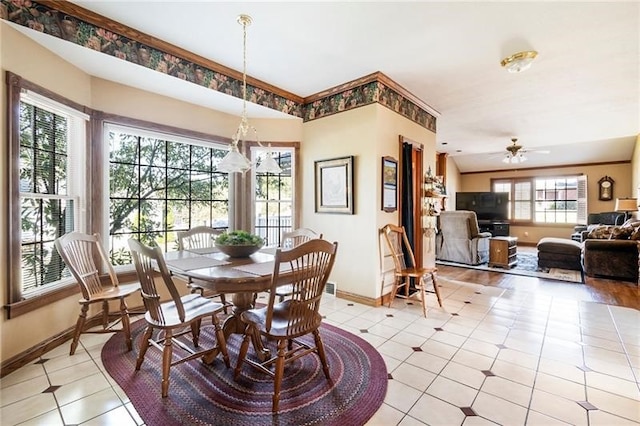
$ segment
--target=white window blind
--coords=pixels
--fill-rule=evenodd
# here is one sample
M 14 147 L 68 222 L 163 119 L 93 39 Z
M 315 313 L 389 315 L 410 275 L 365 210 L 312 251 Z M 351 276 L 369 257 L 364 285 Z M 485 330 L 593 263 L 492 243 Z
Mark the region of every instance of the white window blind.
M 20 148 L 20 183 L 19 187 L 21 220 L 20 234 L 21 246 L 21 279 L 22 295 L 27 297 L 65 282 L 69 274 L 53 245 L 55 239 L 71 231 L 84 229 L 80 212 L 84 210 L 85 172 L 85 153 L 84 144 L 87 115 L 33 93 L 25 92 L 21 94 L 19 118 Z

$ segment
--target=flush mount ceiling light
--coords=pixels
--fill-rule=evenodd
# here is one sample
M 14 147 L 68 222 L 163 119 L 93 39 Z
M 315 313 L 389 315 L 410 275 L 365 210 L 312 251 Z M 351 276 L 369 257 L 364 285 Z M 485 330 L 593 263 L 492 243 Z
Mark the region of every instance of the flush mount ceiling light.
M 508 72 L 512 73 L 516 73 L 527 70 L 531 65 L 533 61 L 539 53 L 535 51 L 522 51 L 514 54 L 502 60 L 501 64 Z
M 249 124 L 246 107 L 247 100 L 246 75 L 246 65 L 247 61 L 246 48 L 247 33 L 246 29 L 252 22 L 252 18 L 247 15 L 239 15 L 237 21 L 243 28 L 243 107 L 239 126 L 232 139 L 229 151 L 225 157 L 217 164 L 217 170 L 228 173 L 240 172 L 244 172 L 250 169 L 252 165 L 249 159 L 239 151 L 239 144 L 241 140 L 246 140 L 247 133 L 252 128 L 256 141 L 260 147 L 265 147 L 258 139 L 257 134 L 257 130 Z M 283 171 L 272 156 L 270 149 L 255 170 L 260 173 L 271 173 L 278 174 Z

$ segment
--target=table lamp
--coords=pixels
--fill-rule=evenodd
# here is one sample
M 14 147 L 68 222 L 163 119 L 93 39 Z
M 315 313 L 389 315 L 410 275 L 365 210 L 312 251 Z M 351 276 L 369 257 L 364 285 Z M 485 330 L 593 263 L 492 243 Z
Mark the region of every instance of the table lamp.
M 617 198 L 615 205 L 615 211 L 625 212 L 625 219 L 629 218 L 629 213 L 638 210 L 638 200 L 635 198 Z

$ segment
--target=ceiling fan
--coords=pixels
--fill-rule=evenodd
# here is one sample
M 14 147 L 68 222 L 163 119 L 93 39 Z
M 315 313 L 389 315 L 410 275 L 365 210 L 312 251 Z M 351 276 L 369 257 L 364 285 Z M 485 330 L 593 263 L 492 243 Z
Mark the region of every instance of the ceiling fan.
M 518 138 L 511 138 L 512 144 L 505 148 L 507 152 L 502 161 L 505 163 L 512 164 L 521 163 L 527 160 L 527 158 L 523 153 L 531 153 L 531 152 L 548 154 L 551 151 L 545 150 L 531 150 L 523 149 L 523 146 L 517 143 Z

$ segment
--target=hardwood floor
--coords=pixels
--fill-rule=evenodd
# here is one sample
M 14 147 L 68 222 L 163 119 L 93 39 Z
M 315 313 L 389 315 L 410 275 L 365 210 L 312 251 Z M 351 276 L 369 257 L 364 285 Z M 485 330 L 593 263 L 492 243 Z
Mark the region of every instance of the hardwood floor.
M 575 300 L 596 302 L 613 305 L 632 308 L 640 310 L 640 290 L 637 283 L 596 278 L 585 276 L 585 284 L 580 284 L 515 275 L 505 273 L 479 270 L 443 265 L 438 265 L 438 275 L 444 278 L 480 284 L 488 286 L 527 291 Z

